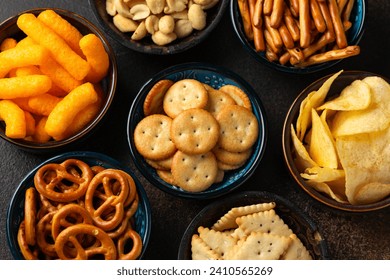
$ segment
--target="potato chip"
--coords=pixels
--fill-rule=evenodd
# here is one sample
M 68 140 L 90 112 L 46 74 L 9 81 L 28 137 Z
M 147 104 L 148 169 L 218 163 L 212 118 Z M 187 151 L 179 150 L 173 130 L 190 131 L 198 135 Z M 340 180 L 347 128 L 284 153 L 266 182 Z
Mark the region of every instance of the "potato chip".
M 383 79 L 379 77 L 368 77 L 362 80 L 364 83 L 368 84 L 371 90 L 372 100 L 370 106 L 364 110 L 346 111 L 338 112 L 335 116 L 331 125 L 331 130 L 334 137 L 337 137 L 356 134 L 373 132 L 383 130 L 390 125 L 390 85 Z
M 350 84 L 350 85 L 343 89 L 339 96 L 325 103 L 316 109 L 319 110 L 329 109 L 332 110 L 343 111 L 362 110 L 367 108 L 371 103 L 371 90 L 369 85 L 361 80 L 356 80 Z
M 356 203 L 361 204 L 365 204 L 377 202 L 390 195 L 390 183 L 385 184 L 385 183 L 372 182 L 361 187 L 357 193 L 356 192 L 355 199 Z
M 315 166 L 311 168 L 306 168 L 305 173 L 301 173 L 302 177 L 309 180 L 309 179 L 314 180 L 318 182 L 326 182 L 338 180 L 344 178 L 345 178 L 345 174 L 344 170 L 340 169 L 336 169 L 325 167 Z
M 311 140 L 309 148 L 309 153 L 311 157 L 319 166 L 332 168 L 337 170 L 338 166 L 338 158 L 333 137 L 326 122 L 323 121 L 318 115 L 316 111 L 312 108 L 312 129 Z
M 296 154 L 296 158 L 294 159 L 296 166 L 299 170 L 304 170 L 307 168 L 314 167 L 312 166 L 317 166 L 317 163 L 313 161 L 304 145 L 303 144 L 298 138 L 295 132 L 293 125 L 291 125 L 291 133 L 293 144 Z
M 311 109 L 316 108 L 323 104 L 324 101 L 332 84 L 337 77 L 344 71 L 342 70 L 339 71 L 326 80 L 320 88 L 316 91 L 311 92 L 301 103 L 299 115 L 297 119 L 296 125 L 297 135 L 300 140 L 302 140 L 307 130 L 311 123 Z
M 306 181 L 306 184 L 314 189 L 319 192 L 327 195 L 331 198 L 340 203 L 348 203 L 348 201 L 345 195 L 345 180 L 344 178 L 336 181 L 324 182 L 318 182 L 314 180 L 311 179 Z
M 360 189 L 370 183 L 381 184 L 390 184 L 390 174 L 389 170 L 390 162 L 390 127 L 382 131 L 341 137 L 336 139 L 336 147 L 342 166 L 345 171 L 346 181 L 346 196 L 351 204 L 356 204 L 362 201 L 356 199 L 356 196 Z M 376 184 L 374 191 L 377 194 L 383 193 L 382 198 L 386 196 L 386 191 L 382 192 L 377 190 L 378 186 Z M 368 190 L 363 189 L 361 197 L 367 197 Z M 372 201 L 372 199 L 364 198 L 365 201 L 369 200 Z M 376 198 L 380 197 L 379 195 L 375 195 Z

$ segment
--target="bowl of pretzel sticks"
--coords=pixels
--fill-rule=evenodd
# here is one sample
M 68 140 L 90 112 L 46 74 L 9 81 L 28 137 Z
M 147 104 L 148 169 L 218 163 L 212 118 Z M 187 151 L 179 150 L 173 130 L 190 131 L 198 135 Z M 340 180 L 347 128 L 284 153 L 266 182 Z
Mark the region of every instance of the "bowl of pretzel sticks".
M 277 0 L 273 1 L 265 0 L 238 0 L 231 2 L 230 10 L 234 29 L 239 39 L 248 51 L 259 61 L 273 68 L 283 72 L 303 74 L 316 72 L 331 67 L 343 59 L 359 55 L 360 51 L 358 44 L 363 36 L 365 22 L 366 4 L 364 0 L 332 0 L 328 1 L 318 0 Z
M 38 8 L 24 11 L 4 21 L 0 26 L 0 42 L 1 46 L 0 59 L 0 137 L 19 148 L 33 152 L 53 152 L 74 144 L 88 137 L 101 123 L 109 109 L 115 94 L 117 78 L 117 70 L 115 54 L 104 34 L 93 24 L 83 17 L 73 12 L 61 9 L 53 9 Z
M 178 255 L 178 260 L 204 260 L 208 259 L 221 260 L 317 260 L 330 258 L 326 242 L 321 233 L 321 229 L 298 206 L 286 199 L 274 193 L 263 191 L 246 191 L 227 196 L 220 200 L 212 202 L 200 211 L 193 219 L 183 234 L 179 248 Z
M 113 259 L 126 260 L 141 259 L 146 249 L 149 240 L 151 225 L 151 213 L 148 198 L 145 191 L 140 183 L 130 170 L 114 159 L 99 153 L 84 151 L 78 151 L 61 154 L 44 161 L 29 172 L 16 189 L 7 211 L 7 226 L 6 231 L 8 244 L 14 259 L 39 260 L 50 260 L 54 259 L 67 260 L 91 260 Z

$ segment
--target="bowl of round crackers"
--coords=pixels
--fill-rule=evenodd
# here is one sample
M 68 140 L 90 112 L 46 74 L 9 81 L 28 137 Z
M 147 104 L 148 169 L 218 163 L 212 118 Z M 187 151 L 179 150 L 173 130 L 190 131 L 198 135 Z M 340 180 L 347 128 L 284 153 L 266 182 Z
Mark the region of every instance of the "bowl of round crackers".
M 44 161 L 30 171 L 17 187 L 7 210 L 6 232 L 8 244 L 14 259 L 38 260 L 63 259 L 67 260 L 106 259 L 141 259 L 147 247 L 150 235 L 151 225 L 151 212 L 148 197 L 143 187 L 131 170 L 125 167 L 118 161 L 104 154 L 86 151 L 75 151 L 58 155 Z
M 247 191 L 228 196 L 212 203 L 207 206 L 196 215 L 188 226 L 182 237 L 178 253 L 178 260 L 203 260 L 207 259 L 222 260 L 286 260 L 290 259 L 301 260 L 308 260 L 329 259 L 329 255 L 327 245 L 315 223 L 298 207 L 286 199 L 273 193 L 261 191 Z
M 219 23 L 228 5 L 229 0 L 197 0 L 193 1 L 183 0 L 148 0 L 144 1 L 124 0 L 89 0 L 93 12 L 107 34 L 129 49 L 143 53 L 159 55 L 168 55 L 183 52 L 198 45 L 210 35 Z
M 266 123 L 264 111 L 261 101 L 250 85 L 236 74 L 227 69 L 204 63 L 186 63 L 171 67 L 158 73 L 143 86 L 135 98 L 129 112 L 127 130 L 132 159 L 145 178 L 156 187 L 171 194 L 182 197 L 203 199 L 217 197 L 237 188 L 252 175 L 262 158 L 266 142 Z
M 289 1 L 280 0 L 272 1 L 239 0 L 231 1 L 230 10 L 233 27 L 239 39 L 247 51 L 258 61 L 276 70 L 289 73 L 300 74 L 311 73 L 323 70 L 333 66 L 343 59 L 359 55 L 360 51 L 359 43 L 364 33 L 366 8 L 366 0 L 326 1 L 316 1 L 306 0 L 301 2 L 297 0 Z
M 293 178 L 303 190 L 316 200 L 328 206 L 341 210 L 355 212 L 362 212 L 375 210 L 390 206 L 389 146 L 390 121 L 389 117 L 390 95 L 390 79 L 378 74 L 360 71 L 342 71 L 323 77 L 311 84 L 301 92 L 293 103 L 286 117 L 283 130 L 283 150 L 286 164 Z
M 74 144 L 87 137 L 100 125 L 110 106 L 115 94 L 117 75 L 116 59 L 114 52 L 104 34 L 93 24 L 83 17 L 73 12 L 61 9 L 48 9 L 43 8 L 24 11 L 4 21 L 0 27 L 0 37 L 1 49 L 0 62 L 1 66 L 0 81 L 0 137 L 20 148 L 33 152 L 54 151 Z

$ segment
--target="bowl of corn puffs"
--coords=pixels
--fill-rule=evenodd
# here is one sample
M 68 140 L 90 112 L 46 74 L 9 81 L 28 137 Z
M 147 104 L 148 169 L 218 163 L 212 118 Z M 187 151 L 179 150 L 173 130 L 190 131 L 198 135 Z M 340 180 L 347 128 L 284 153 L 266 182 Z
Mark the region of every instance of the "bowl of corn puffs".
M 316 0 L 276 0 L 272 1 L 266 0 L 238 0 L 231 2 L 230 11 L 234 29 L 239 39 L 248 51 L 257 60 L 277 70 L 290 73 L 296 73 L 300 74 L 317 72 L 333 66 L 343 59 L 359 55 L 360 51 L 359 43 L 364 33 L 366 6 L 365 0 L 332 0 L 328 1 Z
M 79 15 L 72 12 L 60 9 L 32 9 L 20 13 L 4 21 L 0 26 L 0 137 L 22 149 L 29 151 L 54 151 L 84 139 L 96 129 L 108 111 L 114 97 L 117 79 L 117 69 L 115 55 L 104 34 L 88 20 Z

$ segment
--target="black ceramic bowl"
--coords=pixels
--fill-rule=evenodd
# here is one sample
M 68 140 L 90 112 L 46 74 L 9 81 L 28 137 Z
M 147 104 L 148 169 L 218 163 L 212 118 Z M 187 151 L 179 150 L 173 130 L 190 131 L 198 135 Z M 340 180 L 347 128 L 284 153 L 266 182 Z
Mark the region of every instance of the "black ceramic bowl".
M 347 203 L 341 203 L 320 192 L 316 191 L 313 187 L 309 186 L 301 176 L 299 171 L 294 163 L 294 157 L 293 146 L 291 138 L 291 124 L 295 126 L 297 118 L 299 114 L 301 102 L 307 97 L 309 93 L 320 88 L 320 87 L 332 74 L 319 79 L 308 86 L 300 93 L 292 104 L 287 114 L 283 127 L 282 140 L 283 150 L 285 162 L 290 173 L 294 179 L 302 189 L 314 199 L 330 207 L 341 210 L 353 212 L 365 212 L 379 209 L 390 206 L 390 197 L 375 203 L 360 205 L 354 205 Z M 327 97 L 328 99 L 334 97 L 341 92 L 341 90 L 352 83 L 355 79 L 363 79 L 368 76 L 377 76 L 381 77 L 380 75 L 368 72 L 356 71 L 343 71 L 336 79 L 333 83 L 328 93 Z M 386 81 L 390 82 L 390 79 L 383 77 Z
M 131 170 L 130 170 L 114 159 L 106 155 L 99 153 L 84 151 L 78 151 L 74 152 L 70 152 L 55 156 L 43 162 L 30 171 L 17 187 L 15 192 L 11 199 L 7 212 L 6 234 L 9 247 L 13 257 L 18 260 L 25 259 L 19 249 L 17 238 L 19 225 L 24 217 L 24 209 L 25 191 L 34 184 L 34 176 L 38 169 L 44 165 L 51 163 L 60 163 L 68 159 L 79 159 L 91 166 L 101 166 L 105 168 L 109 168 L 120 169 L 130 174 L 135 181 L 139 197 L 139 205 L 134 217 L 135 217 L 135 229 L 139 234 L 142 240 L 143 246 L 141 254 L 138 259 L 141 259 L 146 250 L 149 240 L 151 229 L 151 207 L 146 193 L 143 187 Z
M 265 112 L 262 104 L 258 96 L 250 85 L 236 74 L 224 68 L 202 63 L 187 63 L 171 67 L 158 73 L 145 83 L 135 98 L 129 112 L 127 126 L 128 141 L 130 148 L 132 158 L 138 168 L 145 178 L 149 180 L 152 184 L 162 190 L 174 195 L 187 198 L 204 199 L 220 196 L 229 192 L 237 188 L 241 185 L 252 175 L 262 158 L 265 149 L 266 139 L 266 125 Z M 173 81 L 177 81 L 186 78 L 192 78 L 207 84 L 217 89 L 226 84 L 236 85 L 246 92 L 250 99 L 252 106 L 252 110 L 258 120 L 259 126 L 259 133 L 258 138 L 254 145 L 252 154 L 243 166 L 238 169 L 232 171 L 226 172 L 222 182 L 214 184 L 206 190 L 201 192 L 191 192 L 185 191 L 178 187 L 167 183 L 158 176 L 154 168 L 149 165 L 136 149 L 133 136 L 136 125 L 144 118 L 143 105 L 146 96 L 153 85 L 158 81 L 162 79 L 169 79 Z
M 219 0 L 219 3 L 215 6 L 207 11 L 207 25 L 203 30 L 197 31 L 194 30 L 193 33 L 186 37 L 181 39 L 177 39 L 168 45 L 162 46 L 158 46 L 149 38 L 145 38 L 141 40 L 137 41 L 131 39 L 131 33 L 122 33 L 113 23 L 112 17 L 106 11 L 106 1 L 102 0 L 89 0 L 90 5 L 95 15 L 95 16 L 102 26 L 105 32 L 124 46 L 135 51 L 148 54 L 165 55 L 173 54 L 183 52 L 199 44 L 208 37 L 219 23 L 225 11 L 229 1 L 227 0 Z
M 314 73 L 331 67 L 338 63 L 341 60 L 335 60 L 328 62 L 310 66 L 304 68 L 300 68 L 286 65 L 282 65 L 278 62 L 271 62 L 265 57 L 265 52 L 257 52 L 254 47 L 253 43 L 246 38 L 239 9 L 238 6 L 237 1 L 231 1 L 230 6 L 230 13 L 233 26 L 237 36 L 244 47 L 257 61 L 279 71 L 290 73 L 299 74 Z M 357 45 L 360 41 L 364 33 L 366 9 L 367 5 L 365 0 L 356 0 L 353 9 L 351 13 L 350 20 L 352 24 L 351 28 L 346 32 L 348 45 Z
M 321 234 L 320 230 L 312 220 L 311 218 L 295 205 L 286 199 L 275 194 L 267 192 L 255 191 L 248 191 L 229 196 L 214 202 L 202 209 L 193 219 L 185 231 L 181 240 L 178 252 L 178 260 L 191 260 L 191 239 L 193 234 L 197 234 L 198 227 L 201 226 L 210 228 L 215 222 L 232 208 L 254 204 L 262 203 L 275 202 L 276 206 L 275 211 L 297 236 L 302 242 L 308 250 L 313 259 L 330 259 L 326 242 Z
M 102 106 L 100 111 L 94 119 L 89 124 L 76 134 L 63 140 L 57 141 L 52 140 L 45 143 L 40 143 L 19 139 L 12 139 L 6 136 L 4 122 L 0 123 L 0 137 L 7 141 L 24 150 L 31 152 L 52 152 L 57 151 L 65 147 L 68 147 L 75 143 L 82 141 L 90 135 L 101 123 L 109 109 L 115 94 L 117 79 L 117 66 L 115 54 L 104 34 L 93 24 L 88 20 L 81 16 L 70 11 L 54 8 L 54 11 L 73 25 L 84 35 L 92 33 L 99 37 L 103 44 L 105 49 L 109 56 L 110 63 L 108 72 L 106 77 L 100 82 L 104 93 Z M 0 43 L 7 37 L 12 37 L 18 41 L 26 36 L 25 35 L 16 24 L 18 18 L 21 14 L 30 13 L 36 15 L 47 9 L 41 8 L 27 10 L 11 17 L 0 24 Z

